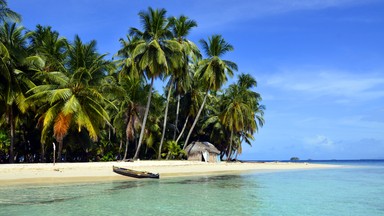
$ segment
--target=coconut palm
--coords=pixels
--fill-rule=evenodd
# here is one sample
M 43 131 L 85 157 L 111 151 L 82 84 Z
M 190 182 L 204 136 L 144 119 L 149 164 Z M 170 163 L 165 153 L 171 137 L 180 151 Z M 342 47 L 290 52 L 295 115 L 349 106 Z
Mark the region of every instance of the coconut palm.
M 37 112 L 40 116 L 39 121 L 42 126 L 41 143 L 44 144 L 48 137 L 49 132 L 52 130 L 55 138 L 59 145 L 57 158 L 61 161 L 61 155 L 63 147 L 63 142 L 65 137 L 71 128 L 76 128 L 80 132 L 84 127 L 88 132 L 89 136 L 93 141 L 97 140 L 101 128 L 105 123 L 109 123 L 109 117 L 103 105 L 108 102 L 99 90 L 100 80 L 97 80 L 99 74 L 104 74 L 108 67 L 108 62 L 103 60 L 104 55 L 99 55 L 95 50 L 96 43 L 93 41 L 85 45 L 77 35 L 74 42 L 68 45 L 69 55 L 68 65 L 65 72 L 43 72 L 38 74 L 38 78 L 44 79 L 48 82 L 35 87 L 30 90 L 34 95 L 28 97 L 27 101 L 36 101 L 39 107 Z
M 17 116 L 21 113 L 25 112 L 27 108 L 25 101 L 25 92 L 30 88 L 34 86 L 33 82 L 30 79 L 30 69 L 37 69 L 43 64 L 42 60 L 37 57 L 28 57 L 26 46 L 26 38 L 24 34 L 24 28 L 15 24 L 4 23 L 0 28 L 0 78 L 1 76 L 0 87 L 1 91 L 0 96 L 0 101 L 4 104 L 5 108 L 4 116 L 1 117 L 7 120 L 5 121 L 10 128 L 10 143 L 9 160 L 12 164 L 14 160 L 14 140 Z
M 229 51 L 233 51 L 233 46 L 226 42 L 221 35 L 214 35 L 208 38 L 208 42 L 202 39 L 200 42 L 202 45 L 204 51 L 208 58 L 204 59 L 199 62 L 199 66 L 194 77 L 199 80 L 206 90 L 203 102 L 191 127 L 185 141 L 183 149 L 185 149 L 191 135 L 196 124 L 203 109 L 210 91 L 216 91 L 220 89 L 223 84 L 227 81 L 227 75 L 233 76 L 233 70 L 237 70 L 237 65 L 233 62 L 226 60 L 221 59 L 222 56 Z
M 201 131 L 203 131 L 204 137 L 205 137 L 209 140 L 220 150 L 222 159 L 227 148 L 227 143 L 229 139 L 229 135 L 230 133 L 223 123 L 220 117 L 222 112 L 223 107 L 221 103 L 222 97 L 218 97 L 216 103 L 211 106 L 211 109 L 209 109 L 209 115 L 206 116 L 201 127 Z
M 51 26 L 45 26 L 37 25 L 35 30 L 28 33 L 29 38 L 31 43 L 30 45 L 30 49 L 45 60 L 45 71 L 65 71 L 64 65 L 64 61 L 66 56 L 67 46 L 68 46 L 67 41 L 64 37 L 60 37 L 58 32 L 52 30 Z
M 119 108 L 118 112 L 113 121 L 114 126 L 116 127 L 120 137 L 125 137 L 125 150 L 123 160 L 127 159 L 128 153 L 129 142 L 136 140 L 136 130 L 141 126 L 140 117 L 142 115 L 144 108 L 144 101 L 143 99 L 147 97 L 147 91 L 148 87 L 145 83 L 145 77 L 140 75 L 133 57 L 133 52 L 137 44 L 142 41 L 137 37 L 133 37 L 127 36 L 126 41 L 122 38 L 119 40 L 121 44 L 121 48 L 115 55 L 118 59 L 115 61 L 118 68 L 118 86 L 120 90 L 111 92 L 115 97 L 114 102 Z M 118 92 L 124 93 L 122 95 Z
M 143 31 L 141 31 L 136 28 L 130 28 L 130 35 L 141 38 L 141 40 L 136 46 L 133 52 L 133 57 L 137 63 L 136 63 L 139 70 L 145 73 L 146 78 L 151 79 L 148 99 L 142 125 L 138 146 L 135 154 L 134 159 L 138 158 L 143 139 L 151 101 L 152 93 L 152 89 L 155 78 L 163 76 L 167 74 L 170 67 L 175 68 L 178 63 L 176 56 L 178 56 L 176 52 L 180 52 L 180 46 L 175 40 L 168 40 L 172 36 L 169 30 L 169 23 L 165 16 L 166 16 L 166 9 L 155 10 L 150 7 L 149 6 L 148 11 L 141 11 L 139 14 L 140 20 L 143 26 Z
M 184 122 L 183 126 L 178 135 L 176 139 L 176 144 L 181 139 L 189 122 L 189 118 L 194 118 L 197 114 L 203 100 L 205 90 L 202 89 L 202 85 L 196 80 L 194 78 L 194 74 L 197 68 L 198 68 L 199 56 L 192 56 L 191 60 L 189 64 L 187 73 L 182 77 L 175 79 L 175 82 L 177 89 L 174 90 L 177 95 L 179 93 L 178 101 L 176 109 L 180 110 L 180 106 L 182 107 L 181 111 L 182 116 L 185 116 Z M 178 129 L 178 125 L 174 125 Z M 178 118 L 178 114 L 176 117 Z
M 3 22 L 12 21 L 16 22 L 20 22 L 21 21 L 21 17 L 20 15 L 9 8 L 8 9 L 7 1 L 5 0 L 0 0 L 0 20 Z
M 121 96 L 116 97 L 115 104 L 120 108 L 114 120 L 114 125 L 121 125 L 121 131 L 125 131 L 125 137 L 126 145 L 123 160 L 127 158 L 129 143 L 134 141 L 136 138 L 136 132 L 140 125 L 141 125 L 140 118 L 143 112 L 145 104 L 144 103 L 143 98 L 146 98 L 147 94 L 146 87 L 142 80 L 133 77 L 120 75 L 119 80 L 119 85 L 123 91 L 122 92 L 124 93 L 119 95 Z M 117 91 L 114 91 L 115 96 Z
M 177 18 L 175 17 L 170 18 L 171 26 L 172 31 L 175 39 L 181 44 L 182 48 L 183 65 L 175 71 L 173 73 L 173 83 L 175 90 L 175 94 L 177 98 L 176 114 L 175 123 L 175 128 L 173 138 L 175 140 L 177 129 L 180 103 L 181 95 L 185 94 L 189 90 L 192 85 L 192 80 L 194 71 L 193 64 L 191 60 L 195 59 L 195 62 L 202 57 L 197 46 L 191 41 L 186 38 L 189 34 L 192 28 L 197 27 L 197 23 L 185 16 L 181 16 Z
M 224 108 L 221 117 L 222 122 L 227 128 L 230 132 L 230 142 L 226 152 L 227 152 L 227 159 L 230 160 L 233 152 L 233 144 L 234 140 L 238 145 L 237 148 L 241 148 L 240 134 L 245 135 L 248 139 L 248 137 L 253 138 L 252 134 L 258 129 L 258 125 L 263 126 L 264 122 L 263 115 L 263 110 L 259 103 L 261 99 L 259 94 L 251 90 L 257 84 L 255 79 L 251 76 L 247 74 L 241 74 L 237 83 L 230 85 L 224 95 L 223 104 Z
M 197 23 L 193 20 L 188 19 L 188 17 L 184 16 L 180 16 L 179 18 L 173 17 L 169 18 L 174 39 L 180 44 L 182 50 L 180 58 L 180 62 L 181 64 L 177 67 L 172 69 L 168 85 L 169 86 L 164 117 L 162 136 L 160 143 L 159 150 L 158 159 L 162 158 L 161 157 L 161 150 L 163 145 L 165 134 L 167 121 L 167 117 L 170 98 L 173 88 L 177 96 L 177 103 L 175 124 L 174 137 L 175 140 L 178 118 L 180 102 L 180 95 L 185 93 L 186 89 L 190 87 L 191 81 L 190 77 L 191 71 L 189 66 L 190 62 L 190 58 L 195 56 L 200 57 L 200 53 L 196 45 L 192 42 L 186 39 L 188 35 L 192 28 L 197 26 Z
M 134 60 L 133 52 L 135 48 L 138 44 L 144 42 L 138 37 L 131 37 L 127 34 L 127 39 L 125 40 L 122 38 L 119 39 L 121 45 L 121 49 L 113 56 L 119 58 L 115 61 L 118 68 L 119 73 L 119 77 L 122 76 L 128 76 L 136 80 L 142 79 L 141 80 L 145 81 L 145 77 L 141 74 L 136 65 L 135 58 Z

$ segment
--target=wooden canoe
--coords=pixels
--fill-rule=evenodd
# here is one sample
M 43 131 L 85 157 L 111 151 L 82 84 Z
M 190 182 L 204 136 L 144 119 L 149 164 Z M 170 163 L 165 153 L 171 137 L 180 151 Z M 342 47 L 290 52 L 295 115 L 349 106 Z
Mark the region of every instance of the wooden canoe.
M 138 171 L 125 168 L 113 166 L 113 172 L 126 176 L 137 178 L 154 178 L 159 179 L 159 174 L 152 173 L 143 171 Z

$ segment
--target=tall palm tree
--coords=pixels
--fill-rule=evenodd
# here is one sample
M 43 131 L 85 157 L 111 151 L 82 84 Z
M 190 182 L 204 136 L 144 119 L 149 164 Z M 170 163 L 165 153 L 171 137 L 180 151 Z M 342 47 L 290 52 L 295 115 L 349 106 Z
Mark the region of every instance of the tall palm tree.
M 26 45 L 26 38 L 24 34 L 24 28 L 15 24 L 4 23 L 0 28 L 0 75 L 1 79 L 0 83 L 1 95 L 1 101 L 5 106 L 5 112 L 3 117 L 6 119 L 10 127 L 10 142 L 9 161 L 14 163 L 14 140 L 17 115 L 26 111 L 27 107 L 25 100 L 25 92 L 34 85 L 30 78 L 28 71 L 33 67 L 41 65 L 42 61 L 36 57 L 28 57 Z
M 257 83 L 255 79 L 248 74 L 241 74 L 237 83 L 230 85 L 224 95 L 223 104 L 224 108 L 221 117 L 223 124 L 227 127 L 230 132 L 230 143 L 227 149 L 227 159 L 230 160 L 232 155 L 233 149 L 233 142 L 235 141 L 240 145 L 240 138 L 238 135 L 242 134 L 253 139 L 253 136 L 247 136 L 253 134 L 258 128 L 258 124 L 262 127 L 264 123 L 263 114 L 263 110 L 261 106 L 260 108 L 259 102 L 261 98 L 259 94 L 251 90 L 251 88 L 255 87 Z M 241 146 L 237 146 L 237 148 L 241 147 Z
M 210 105 L 206 108 L 208 115 L 204 116 L 203 123 L 201 127 L 202 134 L 216 146 L 221 152 L 221 158 L 222 158 L 227 147 L 226 145 L 229 139 L 229 135 L 230 133 L 223 123 L 220 117 L 221 117 L 224 108 L 223 103 L 223 95 L 216 95 L 212 101 Z
M 202 45 L 204 51 L 208 58 L 204 59 L 199 62 L 199 67 L 196 72 L 195 78 L 201 82 L 204 86 L 206 90 L 203 102 L 191 127 L 185 141 L 183 149 L 185 149 L 191 135 L 195 126 L 204 107 L 207 98 L 210 90 L 216 91 L 220 89 L 223 84 L 227 81 L 227 75 L 233 76 L 233 70 L 237 70 L 237 65 L 233 62 L 226 60 L 221 59 L 222 56 L 229 51 L 233 51 L 233 46 L 225 41 L 221 35 L 214 35 L 208 38 L 208 42 L 202 39 L 200 42 Z
M 181 44 L 182 48 L 183 65 L 177 70 L 173 73 L 175 94 L 177 98 L 175 125 L 174 135 L 173 140 L 176 136 L 178 122 L 180 103 L 181 95 L 185 94 L 192 86 L 192 82 L 194 71 L 194 65 L 192 60 L 196 61 L 201 58 L 200 50 L 198 48 L 193 42 L 187 39 L 187 35 L 188 36 L 192 28 L 197 27 L 197 23 L 185 16 L 181 16 L 177 18 L 175 17 L 169 18 L 172 25 L 172 31 L 175 39 Z
M 114 94 L 118 96 L 114 102 L 119 109 L 117 114 L 114 120 L 114 125 L 122 125 L 121 130 L 125 132 L 125 145 L 126 143 L 123 159 L 124 161 L 127 157 L 129 144 L 136 139 L 136 132 L 140 125 L 141 124 L 139 116 L 143 113 L 144 107 L 143 99 L 147 96 L 146 86 L 145 86 L 143 81 L 139 79 L 125 75 L 119 75 L 119 86 L 122 90 L 123 94 L 117 95 L 115 90 Z
M 179 109 L 180 103 L 180 95 L 184 93 L 187 88 L 191 86 L 190 72 L 191 72 L 189 65 L 190 63 L 190 58 L 195 56 L 200 57 L 200 52 L 197 46 L 191 41 L 186 38 L 190 32 L 192 28 L 196 27 L 197 23 L 193 20 L 188 19 L 188 17 L 184 16 L 177 17 L 179 18 L 173 17 L 169 18 L 174 39 L 180 44 L 181 48 L 180 65 L 177 67 L 172 69 L 172 73 L 171 73 L 168 86 L 169 86 L 165 112 L 164 117 L 162 136 L 159 148 L 158 159 L 162 158 L 161 157 L 161 151 L 163 144 L 165 135 L 167 120 L 168 109 L 171 93 L 174 88 L 177 96 L 177 103 L 175 125 L 174 135 L 174 139 L 175 139 L 178 120 Z
M 119 74 L 118 72 L 119 77 L 122 76 L 128 76 L 136 80 L 142 79 L 141 80 L 145 81 L 145 76 L 142 76 L 142 75 L 138 69 L 133 54 L 133 52 L 137 45 L 143 42 L 139 37 L 130 37 L 128 34 L 126 40 L 122 38 L 119 39 L 121 45 L 121 49 L 114 55 L 114 59 L 116 57 L 118 58 L 115 62 L 118 68 Z
M 64 37 L 60 37 L 58 32 L 52 30 L 51 26 L 45 26 L 37 25 L 35 30 L 28 33 L 29 38 L 31 43 L 30 45 L 30 49 L 45 60 L 45 71 L 61 71 L 65 70 L 64 65 L 64 60 L 65 60 L 68 43 Z
M 194 119 L 197 115 L 199 108 L 200 108 L 204 98 L 204 94 L 205 90 L 203 90 L 201 84 L 194 80 L 192 80 L 192 85 L 188 91 L 186 93 L 182 99 L 181 97 L 180 105 L 182 108 L 182 113 L 185 118 L 183 126 L 180 132 L 175 141 L 176 141 L 177 144 L 182 137 L 188 125 L 190 119 Z
M 20 15 L 9 8 L 8 9 L 7 1 L 5 0 L 0 0 L 0 20 L 3 22 L 12 21 L 16 22 L 20 22 L 21 21 L 21 17 Z
M 35 87 L 30 90 L 34 95 L 28 97 L 27 101 L 36 101 L 39 107 L 37 111 L 40 116 L 39 121 L 42 126 L 41 142 L 43 145 L 46 141 L 50 130 L 53 130 L 53 134 L 59 145 L 57 158 L 61 160 L 64 139 L 71 128 L 75 127 L 80 132 L 84 127 L 88 132 L 89 136 L 92 140 L 96 141 L 98 137 L 100 128 L 106 123 L 109 123 L 109 116 L 107 112 L 104 108 L 104 104 L 108 102 L 104 96 L 100 93 L 99 88 L 100 81 L 98 75 L 106 72 L 109 63 L 103 60 L 104 55 L 99 55 L 96 51 L 94 40 L 85 45 L 77 35 L 74 42 L 68 46 L 69 54 L 69 59 L 66 71 L 62 72 L 41 72 L 38 77 L 47 81 L 47 83 Z
M 118 86 L 121 91 L 114 91 L 113 94 L 115 97 L 114 102 L 119 108 L 118 112 L 113 123 L 117 130 L 125 133 L 125 150 L 123 160 L 127 159 L 128 153 L 128 149 L 130 142 L 136 140 L 136 130 L 141 125 L 140 118 L 142 115 L 144 108 L 143 98 L 147 98 L 147 87 L 145 84 L 145 77 L 140 75 L 133 56 L 133 52 L 137 44 L 141 42 L 141 38 L 127 36 L 126 41 L 122 38 L 119 40 L 121 44 L 121 48 L 115 55 L 118 59 L 115 61 L 118 68 Z M 123 94 L 116 94 L 116 92 L 123 92 Z M 124 137 L 122 133 L 119 137 Z
M 133 52 L 133 57 L 137 63 L 136 63 L 139 70 L 144 72 L 147 78 L 151 80 L 148 98 L 140 135 L 138 146 L 135 153 L 134 159 L 138 159 L 143 139 L 150 106 L 152 94 L 152 89 L 155 78 L 160 77 L 167 74 L 170 67 L 176 67 L 178 62 L 175 56 L 177 56 L 176 52 L 180 50 L 179 44 L 175 41 L 168 39 L 172 37 L 169 27 L 169 23 L 166 17 L 166 9 L 155 10 L 150 7 L 149 6 L 148 11 L 140 11 L 139 16 L 143 27 L 143 31 L 141 31 L 136 28 L 130 28 L 130 35 L 138 37 L 142 39 L 136 46 Z

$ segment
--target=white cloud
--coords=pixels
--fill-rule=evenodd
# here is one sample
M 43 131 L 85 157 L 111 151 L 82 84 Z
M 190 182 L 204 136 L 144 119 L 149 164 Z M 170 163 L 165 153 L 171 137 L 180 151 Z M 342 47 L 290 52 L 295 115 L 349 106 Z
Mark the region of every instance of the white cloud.
M 314 149 L 330 150 L 330 151 L 335 149 L 336 147 L 335 142 L 323 135 L 317 135 L 313 137 L 304 138 L 303 143 L 304 141 L 304 146 L 305 148 Z

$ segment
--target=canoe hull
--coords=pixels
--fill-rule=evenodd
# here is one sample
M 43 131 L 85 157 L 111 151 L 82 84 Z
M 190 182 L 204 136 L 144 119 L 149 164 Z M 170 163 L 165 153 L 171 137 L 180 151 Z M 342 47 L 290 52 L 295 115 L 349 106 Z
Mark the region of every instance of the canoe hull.
M 152 173 L 143 171 L 138 171 L 124 168 L 120 167 L 113 166 L 113 172 L 114 172 L 118 174 L 130 177 L 137 178 L 152 178 L 159 179 L 159 174 Z

